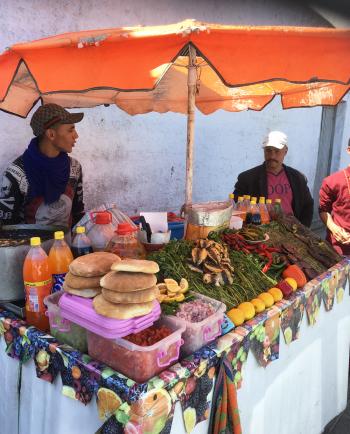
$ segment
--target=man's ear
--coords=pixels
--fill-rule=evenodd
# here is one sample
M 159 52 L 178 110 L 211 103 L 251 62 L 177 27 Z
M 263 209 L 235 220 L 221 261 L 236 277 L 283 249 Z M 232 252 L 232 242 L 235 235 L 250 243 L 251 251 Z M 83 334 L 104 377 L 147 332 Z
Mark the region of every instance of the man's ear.
M 56 132 L 55 131 L 54 129 L 50 128 L 48 128 L 48 129 L 44 131 L 46 132 L 44 134 L 48 139 L 52 141 L 55 137 Z
M 288 148 L 286 145 L 285 147 L 285 154 L 286 156 L 288 152 Z

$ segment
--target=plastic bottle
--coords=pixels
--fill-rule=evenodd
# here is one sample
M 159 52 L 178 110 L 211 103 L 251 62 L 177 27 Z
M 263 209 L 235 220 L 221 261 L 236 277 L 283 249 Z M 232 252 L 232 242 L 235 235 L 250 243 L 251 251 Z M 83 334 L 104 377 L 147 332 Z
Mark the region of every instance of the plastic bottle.
M 23 266 L 23 276 L 26 300 L 26 304 L 25 308 L 26 312 L 26 319 L 29 324 L 34 326 L 43 331 L 49 331 L 49 320 L 46 314 L 46 308 L 44 304 L 44 298 L 49 295 L 50 295 L 52 286 L 52 277 L 48 257 L 44 250 L 42 249 L 40 237 L 34 237 L 30 239 L 31 247 L 25 258 Z
M 246 217 L 246 211 L 244 207 L 244 203 L 243 200 L 244 200 L 243 196 L 239 196 L 238 199 L 236 207 L 236 211 L 237 211 L 241 212 L 238 214 L 240 218 L 242 218 L 244 224 Z
M 274 219 L 277 219 L 283 215 L 283 211 L 281 203 L 281 199 L 277 198 L 276 197 L 273 207 L 274 215 Z
M 69 271 L 69 265 L 73 260 L 73 256 L 70 248 L 64 239 L 64 231 L 56 231 L 54 235 L 55 240 L 49 252 L 49 262 L 50 268 L 52 275 L 53 286 L 52 287 L 52 293 L 62 290 L 63 285 L 66 273 Z
M 111 252 L 116 254 L 122 258 L 126 258 L 143 259 L 146 257 L 146 252 L 144 247 L 138 239 L 136 235 L 138 229 L 133 227 L 128 223 L 119 223 L 114 235 L 111 239 L 106 248 L 106 251 Z
M 76 258 L 83 255 L 88 254 L 93 252 L 92 245 L 91 241 L 85 232 L 85 227 L 83 226 L 78 226 L 76 229 L 76 234 L 73 239 L 71 246 L 71 248 L 74 258 Z
M 269 214 L 270 220 L 273 220 L 273 214 L 274 216 L 273 209 L 272 200 L 270 199 L 266 199 L 266 207 Z
M 229 197 L 230 203 L 231 203 L 233 208 L 232 207 L 233 211 L 236 210 L 236 203 L 234 199 L 234 195 L 232 192 L 230 195 L 229 193 Z
M 256 202 L 256 199 L 253 199 L 251 202 L 250 212 L 251 216 L 251 223 L 255 225 L 260 225 L 261 223 L 261 216 L 260 212 L 259 207 Z
M 259 207 L 261 218 L 261 223 L 263 224 L 267 224 L 270 222 L 270 218 L 269 213 L 266 206 L 265 201 L 265 197 L 260 197 L 259 200 Z
M 91 213 L 91 218 L 94 219 L 94 223 L 93 227 L 89 231 L 88 235 L 91 241 L 92 247 L 94 252 L 99 251 L 105 251 L 107 245 L 113 236 L 114 234 L 114 228 L 112 224 L 112 214 L 108 211 L 100 211 Z

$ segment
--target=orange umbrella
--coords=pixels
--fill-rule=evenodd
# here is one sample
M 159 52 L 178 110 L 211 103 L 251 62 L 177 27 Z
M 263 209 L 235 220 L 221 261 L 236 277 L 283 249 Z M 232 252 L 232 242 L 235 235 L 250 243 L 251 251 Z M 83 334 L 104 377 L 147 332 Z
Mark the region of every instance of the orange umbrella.
M 187 20 L 177 24 L 162 26 L 109 29 L 68 33 L 31 42 L 13 45 L 0 56 L 0 110 L 26 117 L 39 98 L 44 102 L 55 102 L 66 107 L 91 107 L 103 104 L 114 104 L 130 114 L 173 111 L 188 114 L 187 172 L 186 181 L 186 203 L 191 202 L 192 190 L 193 124 L 195 106 L 206 115 L 217 110 L 239 111 L 248 109 L 261 110 L 277 95 L 281 95 L 283 108 L 337 104 L 350 88 L 350 30 L 316 28 L 227 26 Z

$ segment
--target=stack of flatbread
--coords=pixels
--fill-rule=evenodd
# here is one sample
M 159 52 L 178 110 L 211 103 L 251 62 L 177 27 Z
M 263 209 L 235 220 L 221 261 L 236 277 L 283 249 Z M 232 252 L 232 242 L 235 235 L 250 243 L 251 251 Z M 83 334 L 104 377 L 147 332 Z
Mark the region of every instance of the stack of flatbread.
M 69 267 L 69 272 L 66 274 L 63 286 L 64 291 L 69 293 L 75 295 L 87 298 L 92 298 L 101 293 L 100 278 L 111 270 L 111 265 L 120 261 L 120 257 L 112 253 L 104 252 L 96 252 L 81 256 L 72 261 Z
M 96 296 L 93 301 L 94 308 L 97 313 L 110 318 L 119 319 L 128 319 L 149 314 L 153 310 L 154 302 L 159 292 L 156 286 L 157 279 L 155 275 L 159 270 L 158 264 L 152 261 L 131 259 L 125 259 L 113 263 L 111 267 L 111 271 L 101 278 L 100 283 L 102 290 L 102 294 Z

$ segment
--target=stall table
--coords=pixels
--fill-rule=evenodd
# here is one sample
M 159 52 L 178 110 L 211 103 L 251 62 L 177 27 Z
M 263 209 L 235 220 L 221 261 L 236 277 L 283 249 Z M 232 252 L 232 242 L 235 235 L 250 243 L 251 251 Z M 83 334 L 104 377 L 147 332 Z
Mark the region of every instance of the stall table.
M 0 410 L 1 434 L 62 433 L 95 433 L 104 422 L 98 418 L 98 406 L 94 395 L 102 388 L 118 391 L 123 403 L 118 412 L 118 421 L 112 432 L 124 432 L 134 432 L 126 414 L 132 414 L 135 403 L 146 402 L 147 396 L 162 395 L 172 397 L 174 402 L 171 411 L 166 412 L 167 421 L 160 425 L 164 432 L 180 434 L 186 432 L 183 415 L 192 394 L 174 394 L 181 382 L 186 386 L 196 376 L 198 386 L 199 379 L 214 371 L 218 374 L 222 358 L 231 354 L 233 373 L 238 392 L 238 403 L 243 433 L 260 434 L 320 433 L 326 424 L 346 407 L 347 394 L 350 336 L 349 261 L 344 260 L 308 284 L 288 301 L 282 301 L 245 324 L 222 336 L 212 344 L 161 373 L 144 385 L 135 384 L 101 364 L 95 364 L 95 377 L 90 377 L 91 389 L 85 405 L 78 401 L 62 395 L 61 390 L 67 388 L 57 372 L 49 369 L 54 359 L 48 359 L 45 369 L 39 369 L 37 357 L 39 351 L 60 351 L 82 368 L 82 355 L 66 346 L 57 346 L 57 341 L 48 335 L 27 329 L 7 312 L 0 312 L 0 329 L 6 337 L 0 340 L 0 388 L 2 395 Z M 209 413 L 214 411 L 210 404 L 203 420 L 196 424 L 192 432 L 196 434 L 209 432 Z M 14 357 L 22 358 L 23 363 L 7 356 L 6 350 Z M 35 373 L 43 379 L 55 381 L 51 385 L 37 378 Z M 214 393 L 212 389 L 207 395 L 208 406 Z M 90 367 L 89 360 L 85 358 L 85 365 Z M 102 377 L 96 374 L 102 368 Z M 67 383 L 67 376 L 61 378 Z M 149 410 L 149 418 L 154 414 Z

